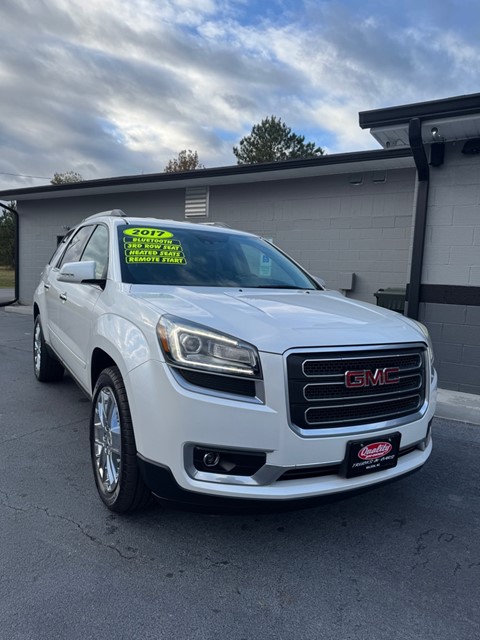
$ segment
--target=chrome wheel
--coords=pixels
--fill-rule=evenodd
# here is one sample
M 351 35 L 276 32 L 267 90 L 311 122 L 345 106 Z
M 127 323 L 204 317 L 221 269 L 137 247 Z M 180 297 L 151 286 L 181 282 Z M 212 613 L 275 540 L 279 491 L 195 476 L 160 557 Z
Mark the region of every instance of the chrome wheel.
M 151 498 L 151 494 L 143 479 L 138 463 L 132 420 L 125 386 L 118 367 L 112 365 L 101 372 L 95 384 L 90 421 L 90 446 L 92 465 L 96 484 L 100 498 L 110 510 L 119 513 L 126 513 L 146 506 Z
M 106 386 L 99 391 L 96 400 L 94 415 L 94 458 L 95 468 L 102 490 L 107 493 L 113 493 L 117 488 L 119 481 L 121 461 L 121 437 L 119 411 L 116 399 L 112 389 Z
M 36 378 L 39 382 L 48 382 L 59 381 L 63 376 L 64 370 L 63 366 L 49 350 L 45 342 L 40 315 L 36 315 L 33 333 L 33 357 L 34 371 Z
M 38 321 L 35 326 L 34 335 L 34 363 L 35 373 L 38 379 L 40 373 L 42 353 L 41 331 L 41 327 Z

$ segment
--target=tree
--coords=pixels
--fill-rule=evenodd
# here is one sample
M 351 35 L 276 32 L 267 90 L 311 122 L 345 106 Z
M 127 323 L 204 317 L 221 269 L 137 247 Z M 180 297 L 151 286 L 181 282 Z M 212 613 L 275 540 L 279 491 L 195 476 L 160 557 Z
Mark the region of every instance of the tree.
M 164 169 L 165 172 L 178 172 L 187 171 L 206 168 L 199 162 L 198 153 L 197 151 L 193 151 L 189 149 L 180 151 L 177 158 L 170 159 Z
M 50 182 L 53 185 L 58 185 L 71 183 L 75 183 L 83 181 L 84 179 L 81 174 L 74 171 L 66 171 L 68 172 L 59 173 L 55 172 L 53 177 Z
M 262 120 L 260 124 L 254 125 L 250 134 L 241 139 L 238 147 L 233 146 L 233 152 L 237 159 L 237 164 L 249 164 L 280 161 L 290 159 L 310 158 L 319 156 L 324 154 L 324 150 L 313 142 L 305 142 L 305 137 L 294 133 L 282 120 L 272 115 Z
M 13 269 L 15 266 L 15 229 L 16 227 L 14 214 L 9 210 L 2 208 L 0 215 L 0 266 L 2 266 Z M 9 207 L 16 210 L 16 202 L 10 202 Z

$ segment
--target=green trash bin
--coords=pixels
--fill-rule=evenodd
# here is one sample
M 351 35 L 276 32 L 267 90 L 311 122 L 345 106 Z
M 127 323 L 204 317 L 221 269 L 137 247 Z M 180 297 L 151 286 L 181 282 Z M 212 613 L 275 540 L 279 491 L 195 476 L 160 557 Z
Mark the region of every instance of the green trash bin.
M 406 296 L 406 288 L 393 288 L 380 289 L 374 294 L 377 301 L 377 306 L 381 306 L 381 307 L 396 311 L 403 314 L 404 312 Z

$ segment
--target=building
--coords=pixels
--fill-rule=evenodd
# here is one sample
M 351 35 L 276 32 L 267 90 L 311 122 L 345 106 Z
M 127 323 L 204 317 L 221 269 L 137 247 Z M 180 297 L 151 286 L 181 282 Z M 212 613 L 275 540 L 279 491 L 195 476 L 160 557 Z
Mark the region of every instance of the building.
M 92 213 L 119 207 L 128 214 L 223 223 L 267 237 L 324 280 L 328 287 L 342 290 L 348 297 L 375 303 L 374 293 L 385 287 L 408 287 L 407 315 L 425 321 L 434 340 L 440 383 L 444 388 L 480 394 L 480 94 L 476 94 L 359 113 L 361 128 L 368 128 L 383 148 L 370 151 L 328 155 L 312 159 L 205 169 L 188 172 L 120 177 L 56 186 L 45 186 L 0 192 L 0 200 L 16 200 L 19 214 L 19 302 L 30 304 L 39 275 L 66 229 Z

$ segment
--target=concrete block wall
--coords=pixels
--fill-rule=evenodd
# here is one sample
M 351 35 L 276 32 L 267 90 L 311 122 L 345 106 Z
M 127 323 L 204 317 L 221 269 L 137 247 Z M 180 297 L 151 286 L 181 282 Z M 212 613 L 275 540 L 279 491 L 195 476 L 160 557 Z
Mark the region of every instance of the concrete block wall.
M 440 384 L 442 388 L 469 393 L 480 394 L 480 306 L 435 304 L 431 303 L 420 303 L 420 319 L 428 328 L 434 344 L 435 364 L 439 377 Z
M 374 293 L 380 288 L 406 286 L 412 220 L 413 197 L 415 174 L 413 169 L 387 171 L 385 183 L 373 183 L 373 173 L 363 173 L 363 184 L 351 185 L 349 174 L 281 181 L 262 182 L 245 185 L 232 185 L 210 188 L 210 220 L 224 222 L 232 227 L 256 233 L 273 239 L 275 243 L 303 265 L 312 273 L 325 279 L 328 288 L 339 289 L 339 272 L 354 272 L 356 276 L 353 290 L 347 296 L 376 304 Z
M 463 141 L 446 144 L 444 164 L 438 168 L 432 167 L 430 173 L 430 186 L 422 282 L 432 284 L 480 286 L 480 155 L 462 155 Z
M 480 287 L 480 155 L 462 155 L 463 141 L 446 144 L 444 165 L 431 168 L 422 284 L 476 287 Z M 430 331 L 433 340 L 440 386 L 447 389 L 480 394 L 480 307 L 469 305 L 467 299 L 464 304 L 421 303 L 420 320 L 424 321 Z

